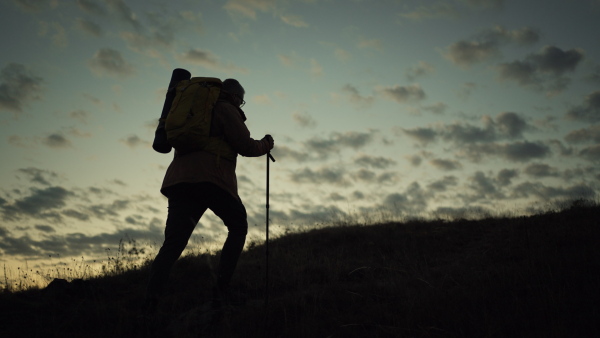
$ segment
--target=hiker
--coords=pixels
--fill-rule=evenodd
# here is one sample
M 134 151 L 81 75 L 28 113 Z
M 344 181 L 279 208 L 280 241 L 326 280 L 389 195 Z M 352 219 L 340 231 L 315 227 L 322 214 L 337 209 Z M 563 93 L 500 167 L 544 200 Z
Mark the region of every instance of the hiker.
M 166 172 L 160 192 L 168 198 L 168 217 L 166 223 L 164 243 L 152 264 L 143 311 L 152 312 L 156 310 L 158 298 L 163 292 L 173 265 L 185 248 L 196 225 L 206 210 L 211 209 L 223 222 L 228 229 L 228 235 L 222 249 L 214 292 L 220 295 L 226 294 L 237 263 L 244 246 L 248 227 L 246 210 L 238 194 L 236 174 L 236 160 L 237 154 L 248 157 L 257 157 L 267 154 L 274 146 L 274 139 L 269 134 L 260 140 L 255 140 L 250 137 L 250 133 L 245 124 L 246 117 L 241 108 L 245 103 L 244 98 L 245 90 L 235 78 L 223 81 L 219 97 L 213 109 L 209 136 L 220 138 L 228 144 L 233 151 L 233 156 L 203 150 L 187 152 L 175 152 L 175 157 Z

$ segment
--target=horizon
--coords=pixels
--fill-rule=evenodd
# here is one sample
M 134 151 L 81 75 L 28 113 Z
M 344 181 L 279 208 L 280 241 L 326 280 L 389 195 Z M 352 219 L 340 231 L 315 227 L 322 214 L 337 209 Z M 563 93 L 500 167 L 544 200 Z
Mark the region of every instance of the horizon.
M 168 203 L 158 190 L 173 154 L 157 154 L 151 146 L 172 69 L 187 68 L 194 76 L 237 78 L 246 90 L 246 122 L 255 140 L 271 133 L 275 140 L 270 186 L 270 227 L 275 233 L 355 215 L 375 215 L 386 212 L 398 218 L 428 215 L 456 216 L 466 212 L 485 213 L 511 212 L 527 214 L 564 199 L 596 198 L 600 176 L 600 47 L 593 33 L 599 30 L 600 1 L 552 1 L 539 5 L 498 0 L 406 1 L 279 0 L 180 2 L 106 0 L 42 1 L 11 0 L 0 3 L 3 49 L 0 59 L 0 120 L 2 161 L 0 165 L 0 262 L 7 266 L 50 266 L 49 256 L 90 261 L 106 258 L 106 248 L 116 248 L 123 238 L 161 245 Z M 239 193 L 248 211 L 249 241 L 254 237 L 264 238 L 265 210 L 265 158 L 237 158 Z M 227 230 L 212 212 L 204 214 L 191 240 L 220 248 Z

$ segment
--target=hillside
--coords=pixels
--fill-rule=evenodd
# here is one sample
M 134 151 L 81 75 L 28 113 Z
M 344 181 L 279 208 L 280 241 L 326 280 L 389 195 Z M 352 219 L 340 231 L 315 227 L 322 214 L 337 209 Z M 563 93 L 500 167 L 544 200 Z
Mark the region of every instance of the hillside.
M 211 295 L 211 266 L 216 266 L 217 257 L 204 254 L 182 257 L 175 266 L 169 290 L 158 316 L 148 323 L 137 319 L 144 292 L 147 267 L 87 281 L 76 281 L 62 287 L 0 294 L 0 336 L 5 337 L 255 337 L 555 337 L 600 336 L 600 207 L 575 204 L 566 210 L 527 217 L 486 219 L 475 221 L 416 221 L 365 226 L 339 226 L 286 235 L 270 242 L 270 284 L 268 314 L 263 307 L 265 276 L 265 251 L 262 245 L 251 245 L 240 260 L 235 280 L 236 290 L 249 298 L 248 304 L 226 311 L 218 325 L 208 328 L 201 324 L 205 315 L 195 310 Z

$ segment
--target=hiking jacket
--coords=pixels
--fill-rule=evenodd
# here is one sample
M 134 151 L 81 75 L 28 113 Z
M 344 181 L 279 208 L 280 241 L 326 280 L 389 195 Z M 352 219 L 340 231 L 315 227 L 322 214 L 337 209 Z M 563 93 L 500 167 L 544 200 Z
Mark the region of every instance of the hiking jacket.
M 239 200 L 237 185 L 236 168 L 237 157 L 232 161 L 206 151 L 202 150 L 183 154 L 176 152 L 174 158 L 166 172 L 161 189 L 162 194 L 169 198 L 170 188 L 181 183 L 191 183 L 210 182 L 222 188 Z M 267 140 L 254 140 L 244 122 L 246 118 L 242 110 L 224 100 L 220 99 L 215 105 L 211 122 L 211 136 L 222 137 L 239 154 L 246 157 L 256 157 L 264 155 L 269 151 L 269 144 Z

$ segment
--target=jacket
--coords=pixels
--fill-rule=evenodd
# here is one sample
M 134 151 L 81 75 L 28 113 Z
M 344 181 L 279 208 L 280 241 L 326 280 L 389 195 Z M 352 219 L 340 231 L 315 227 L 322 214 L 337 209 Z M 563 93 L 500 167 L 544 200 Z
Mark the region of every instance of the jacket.
M 237 156 L 233 161 L 203 150 L 183 154 L 176 152 L 173 160 L 167 169 L 160 192 L 168 198 L 171 187 L 182 183 L 191 183 L 210 182 L 220 187 L 239 200 L 236 172 Z M 264 139 L 260 140 L 254 140 L 244 122 L 246 118 L 242 110 L 220 98 L 212 111 L 211 130 L 210 135 L 223 138 L 238 154 L 247 157 L 256 157 L 264 155 L 270 150 L 268 141 Z

